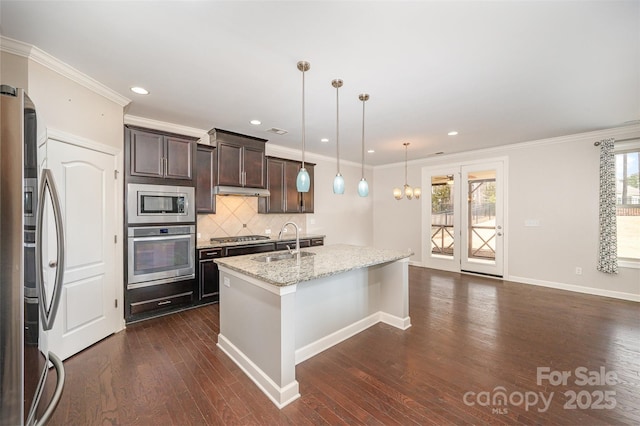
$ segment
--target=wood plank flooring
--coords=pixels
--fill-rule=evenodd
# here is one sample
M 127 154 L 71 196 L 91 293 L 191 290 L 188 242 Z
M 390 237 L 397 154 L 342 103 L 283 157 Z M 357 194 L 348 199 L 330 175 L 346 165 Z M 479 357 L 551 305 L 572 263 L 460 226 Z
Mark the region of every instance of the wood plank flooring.
M 51 421 L 51 425 L 293 425 L 386 424 L 393 425 L 494 424 L 563 424 L 567 425 L 640 424 L 640 305 L 634 303 L 410 266 L 410 314 L 413 326 L 404 332 L 381 323 L 296 366 L 301 398 L 279 411 L 227 356 L 215 346 L 219 329 L 217 304 L 135 324 L 65 361 L 67 382 L 60 404 Z M 580 366 L 591 372 L 614 372 L 618 379 L 605 385 L 581 385 L 575 372 Z M 537 377 L 537 367 L 548 367 L 550 372 L 571 371 L 566 384 L 555 385 Z M 550 400 L 548 407 L 540 399 Z

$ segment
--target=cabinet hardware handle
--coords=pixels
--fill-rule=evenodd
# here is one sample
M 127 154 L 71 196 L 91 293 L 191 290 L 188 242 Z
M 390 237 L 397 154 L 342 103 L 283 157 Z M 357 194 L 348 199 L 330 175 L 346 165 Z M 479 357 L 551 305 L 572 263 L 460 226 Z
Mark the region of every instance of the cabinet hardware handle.
M 158 302 L 157 306 L 158 304 L 158 306 L 170 304 L 173 303 L 169 300 L 165 300 L 167 301 Z

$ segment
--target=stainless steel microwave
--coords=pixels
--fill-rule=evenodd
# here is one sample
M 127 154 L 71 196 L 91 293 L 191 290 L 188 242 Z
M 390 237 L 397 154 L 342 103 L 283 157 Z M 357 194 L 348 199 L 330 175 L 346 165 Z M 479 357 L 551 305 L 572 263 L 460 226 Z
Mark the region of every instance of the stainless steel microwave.
M 171 186 L 129 183 L 127 187 L 128 224 L 170 223 L 195 223 L 195 191 L 194 187 L 181 186 Z

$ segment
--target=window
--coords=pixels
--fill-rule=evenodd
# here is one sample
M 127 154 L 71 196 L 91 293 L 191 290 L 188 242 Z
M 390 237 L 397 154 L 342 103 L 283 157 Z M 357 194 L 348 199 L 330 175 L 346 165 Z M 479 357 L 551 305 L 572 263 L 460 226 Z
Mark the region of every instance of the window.
M 628 144 L 622 144 L 616 147 L 616 202 L 617 224 L 617 249 L 619 260 L 628 260 L 633 262 L 640 261 L 640 184 L 639 180 L 640 148 L 640 141 Z

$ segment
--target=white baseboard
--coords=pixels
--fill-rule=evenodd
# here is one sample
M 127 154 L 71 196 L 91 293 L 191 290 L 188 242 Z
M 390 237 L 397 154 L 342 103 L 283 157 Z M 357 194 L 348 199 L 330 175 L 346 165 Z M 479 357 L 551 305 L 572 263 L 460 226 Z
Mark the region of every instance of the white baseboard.
M 397 317 L 384 312 L 379 311 L 358 321 L 319 339 L 295 351 L 295 361 L 296 365 L 355 335 L 376 324 L 382 322 L 403 330 L 405 330 L 411 326 L 410 317 L 402 318 Z
M 282 408 L 300 397 L 298 382 L 295 380 L 283 387 L 278 386 L 269 376 L 246 356 L 241 350 L 234 345 L 223 335 L 219 333 L 217 346 L 235 362 L 243 371 L 269 398 L 278 408 Z
M 545 287 L 593 295 L 638 302 L 640 302 L 640 295 L 629 293 L 614 291 L 582 286 L 561 283 L 514 276 L 509 276 L 508 281 Z
M 383 312 L 379 312 L 380 317 L 380 321 L 387 324 L 400 329 L 405 330 L 411 327 L 411 321 L 409 316 L 402 318 Z

